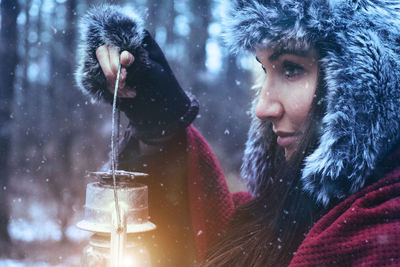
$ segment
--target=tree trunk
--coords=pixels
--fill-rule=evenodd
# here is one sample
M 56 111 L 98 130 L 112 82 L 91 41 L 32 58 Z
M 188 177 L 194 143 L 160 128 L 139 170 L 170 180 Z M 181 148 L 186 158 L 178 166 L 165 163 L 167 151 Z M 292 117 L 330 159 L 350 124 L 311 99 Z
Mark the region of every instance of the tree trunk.
M 52 104 L 50 112 L 60 119 L 58 122 L 54 122 L 53 125 L 57 130 L 52 138 L 56 140 L 57 147 L 56 154 L 58 170 L 57 178 L 52 181 L 50 187 L 53 195 L 58 205 L 58 209 L 57 218 L 60 222 L 62 233 L 62 242 L 67 242 L 67 237 L 65 232 L 73 213 L 72 209 L 74 198 L 79 196 L 71 196 L 71 194 L 78 193 L 72 190 L 73 184 L 77 182 L 73 176 L 72 167 L 72 145 L 79 129 L 76 127 L 73 113 L 77 100 L 76 95 L 79 95 L 78 90 L 70 90 L 74 85 L 73 72 L 74 60 L 73 62 L 76 42 L 76 14 L 75 16 L 77 0 L 69 0 L 63 4 L 67 11 L 65 15 L 65 29 L 58 29 L 53 38 L 58 41 L 51 46 L 51 68 L 54 72 L 53 80 L 49 89 L 55 93 L 50 100 Z
M 18 62 L 17 53 L 17 26 L 16 21 L 19 11 L 18 1 L 10 0 L 2 0 L 0 6 L 1 10 L 0 57 L 2 60 L 2 64 L 0 64 L 0 193 L 0 240 L 7 243 L 10 243 L 10 237 L 8 232 L 9 210 L 7 202 L 7 186 L 10 173 L 9 158 L 10 154 L 11 128 L 12 124 L 11 117 L 13 98 L 13 89 L 16 66 Z

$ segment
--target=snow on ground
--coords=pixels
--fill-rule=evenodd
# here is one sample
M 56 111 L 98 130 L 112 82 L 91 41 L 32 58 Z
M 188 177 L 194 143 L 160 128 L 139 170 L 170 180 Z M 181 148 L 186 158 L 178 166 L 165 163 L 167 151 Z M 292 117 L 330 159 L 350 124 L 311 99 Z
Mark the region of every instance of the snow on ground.
M 60 225 L 56 220 L 54 214 L 54 208 L 45 201 L 37 199 L 15 198 L 11 204 L 12 214 L 9 225 L 9 232 L 13 241 L 10 255 L 5 258 L 0 258 L 0 267 L 76 267 L 80 266 L 80 259 L 83 248 L 89 239 L 90 233 L 78 229 L 75 225 L 82 215 L 77 213 L 76 218 L 71 219 L 70 224 L 66 231 L 66 235 L 69 241 L 67 242 L 61 242 L 62 237 L 62 233 Z
M 29 261 L 23 261 L 8 259 L 0 259 L 0 267 L 42 267 L 64 267 L 64 265 L 50 265 L 44 262 L 36 262 L 36 263 Z

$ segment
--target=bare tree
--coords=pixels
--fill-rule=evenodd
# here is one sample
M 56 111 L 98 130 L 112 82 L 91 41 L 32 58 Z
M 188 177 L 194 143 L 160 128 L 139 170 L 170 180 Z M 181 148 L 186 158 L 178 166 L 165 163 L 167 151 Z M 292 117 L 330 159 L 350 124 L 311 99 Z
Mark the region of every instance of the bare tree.
M 15 73 L 16 66 L 18 62 L 17 51 L 17 26 L 16 22 L 19 11 L 18 1 L 10 0 L 2 0 L 0 6 L 1 10 L 0 57 L 2 60 L 2 64 L 0 64 L 0 191 L 0 241 L 10 243 L 10 237 L 8 231 L 9 211 L 6 188 L 7 186 L 10 173 L 9 162 L 12 121 L 10 116 L 12 111 L 13 93 Z
M 51 112 L 58 120 L 52 122 L 52 128 L 58 130 L 53 133 L 52 137 L 55 148 L 57 162 L 53 162 L 55 166 L 58 166 L 55 178 L 49 184 L 49 188 L 58 205 L 56 216 L 60 224 L 62 235 L 62 241 L 67 241 L 66 231 L 73 213 L 72 207 L 77 198 L 80 197 L 82 192 L 75 190 L 78 182 L 73 171 L 72 149 L 80 130 L 77 126 L 75 122 L 77 118 L 74 115 L 74 108 L 81 97 L 80 93 L 76 90 L 71 90 L 74 86 L 73 71 L 75 62 L 74 57 L 76 42 L 76 12 L 77 0 L 69 0 L 63 4 L 67 11 L 64 18 L 59 18 L 65 21 L 63 30 L 58 28 L 54 36 L 56 41 L 51 46 L 51 63 L 52 69 L 57 70 L 54 74 L 52 84 L 50 87 L 54 94 L 51 99 L 52 105 L 50 106 Z

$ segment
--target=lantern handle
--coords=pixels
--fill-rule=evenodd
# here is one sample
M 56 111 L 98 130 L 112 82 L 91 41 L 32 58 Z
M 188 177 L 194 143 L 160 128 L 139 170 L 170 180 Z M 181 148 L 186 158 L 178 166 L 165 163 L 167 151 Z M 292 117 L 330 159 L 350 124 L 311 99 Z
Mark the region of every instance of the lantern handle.
M 118 197 L 117 187 L 116 176 L 116 172 L 118 155 L 116 155 L 114 140 L 115 139 L 114 134 L 115 136 L 115 116 L 116 112 L 117 96 L 118 92 L 120 75 L 121 69 L 121 63 L 119 58 L 118 61 L 119 59 L 118 68 L 114 92 L 113 102 L 112 115 L 112 127 L 111 146 L 112 162 L 111 162 L 114 192 L 114 199 L 116 215 L 117 224 L 121 227 L 121 217 L 119 204 Z M 119 124 L 118 126 L 119 129 Z M 118 122 L 119 123 L 119 119 Z
M 110 266 L 114 267 L 118 267 L 122 266 L 122 260 L 124 257 L 127 233 L 127 222 L 125 208 L 121 207 L 120 213 L 121 219 L 122 219 L 119 224 L 118 219 L 118 213 L 114 210 L 112 218 L 111 244 L 110 251 Z

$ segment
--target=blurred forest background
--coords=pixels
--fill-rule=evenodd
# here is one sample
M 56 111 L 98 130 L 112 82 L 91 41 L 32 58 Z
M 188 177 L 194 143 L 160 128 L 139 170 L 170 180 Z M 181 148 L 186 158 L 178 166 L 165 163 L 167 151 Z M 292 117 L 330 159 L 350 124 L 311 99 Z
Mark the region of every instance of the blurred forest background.
M 77 89 L 73 74 L 76 67 L 76 49 L 79 38 L 78 24 L 80 19 L 90 6 L 105 2 L 92 0 L 0 0 L 0 178 L 0 266 L 79 266 L 80 253 L 87 236 L 75 228 L 75 224 L 82 216 L 86 184 L 85 171 L 99 170 L 106 161 L 110 150 L 111 120 L 111 107 L 104 104 L 94 104 Z M 214 0 L 163 0 L 118 0 L 109 2 L 139 13 L 145 18 L 147 29 L 153 34 L 165 53 L 182 87 L 196 95 L 202 105 L 195 124 L 210 143 L 219 158 L 232 189 L 237 191 L 242 186 L 238 181 L 238 174 L 249 122 L 251 76 L 249 71 L 254 61 L 247 56 L 229 56 L 221 39 L 221 2 Z

